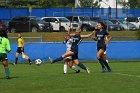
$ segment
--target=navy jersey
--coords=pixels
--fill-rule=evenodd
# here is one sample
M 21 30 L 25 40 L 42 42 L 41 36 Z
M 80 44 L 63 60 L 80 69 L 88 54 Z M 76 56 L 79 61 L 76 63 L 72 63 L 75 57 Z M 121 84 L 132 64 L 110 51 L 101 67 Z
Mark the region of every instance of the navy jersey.
M 74 41 L 73 42 L 71 48 L 72 51 L 74 52 L 78 52 L 78 45 L 80 44 L 81 40 L 81 36 L 79 35 L 75 35 L 70 38 Z
M 110 34 L 105 30 L 101 31 L 97 30 L 95 32 L 95 36 L 96 36 L 98 41 L 97 42 L 97 47 L 104 47 L 105 45 L 105 36 Z

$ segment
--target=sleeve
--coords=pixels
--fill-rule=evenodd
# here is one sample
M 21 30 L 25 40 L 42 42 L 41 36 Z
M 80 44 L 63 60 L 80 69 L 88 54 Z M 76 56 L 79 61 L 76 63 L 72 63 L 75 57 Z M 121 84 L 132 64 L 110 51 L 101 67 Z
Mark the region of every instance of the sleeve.
M 11 51 L 10 43 L 8 39 L 6 41 L 6 51 L 9 52 Z

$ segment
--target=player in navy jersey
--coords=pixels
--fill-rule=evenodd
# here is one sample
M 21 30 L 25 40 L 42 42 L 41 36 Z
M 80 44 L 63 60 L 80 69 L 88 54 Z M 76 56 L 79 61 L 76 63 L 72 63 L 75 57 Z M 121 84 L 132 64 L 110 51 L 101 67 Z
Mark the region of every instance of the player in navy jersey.
M 80 35 L 81 31 L 81 30 L 82 29 L 78 28 L 75 33 L 76 34 L 71 35 L 73 34 L 70 35 L 72 40 L 73 40 L 73 41 L 70 51 L 67 52 L 60 57 L 55 59 L 56 60 L 53 60 L 49 58 L 51 62 L 52 65 L 54 63 L 60 61 L 69 56 L 72 56 L 72 60 L 75 61 L 73 62 L 83 69 L 87 71 L 87 73 L 90 73 L 89 69 L 81 63 L 79 62 L 78 57 L 78 46 L 80 43 L 82 39 L 82 38 L 89 37 L 93 34 L 93 33 L 86 35 Z
M 67 66 L 68 66 L 75 71 L 77 72 L 75 73 L 79 73 L 81 71 L 75 67 L 77 66 L 74 66 L 73 62 L 74 63 L 72 59 L 72 56 L 69 56 L 65 58 L 64 61 L 64 74 L 68 73 L 67 72 Z M 73 41 L 71 38 L 70 34 L 66 34 L 64 43 L 66 44 L 66 52 L 70 51 L 71 49 L 71 48 Z
M 98 49 L 97 58 L 98 59 L 100 64 L 101 64 L 102 68 L 102 72 L 105 72 L 107 67 L 109 73 L 110 71 L 111 73 L 111 69 L 105 59 L 104 57 L 103 59 L 104 52 L 106 51 L 106 47 L 108 47 L 108 44 L 112 37 L 110 35 L 106 30 L 106 28 L 104 24 L 105 23 L 99 22 L 97 25 L 97 29 L 95 31 L 95 38 L 97 41 L 97 51 Z M 107 40 L 105 40 L 105 37 L 107 37 Z

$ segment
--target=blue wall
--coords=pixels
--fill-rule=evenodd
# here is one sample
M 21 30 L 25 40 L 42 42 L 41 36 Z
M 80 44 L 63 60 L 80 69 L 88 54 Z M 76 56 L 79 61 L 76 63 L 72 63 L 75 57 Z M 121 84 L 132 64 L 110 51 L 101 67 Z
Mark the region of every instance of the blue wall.
M 37 59 L 38 58 L 45 60 L 47 60 L 49 56 L 53 58 L 54 58 L 58 57 L 64 53 L 65 53 L 65 44 L 61 43 L 26 43 L 25 46 L 25 53 L 33 60 Z M 124 60 L 135 59 L 140 59 L 140 41 L 136 41 L 138 42 L 111 42 L 107 50 L 107 54 L 110 59 Z M 96 52 L 97 54 L 96 46 L 96 42 L 82 42 L 79 46 L 79 59 L 84 60 L 96 60 Z M 8 55 L 9 62 L 14 62 L 15 58 L 16 49 L 17 45 L 16 43 L 12 43 L 11 46 L 12 50 Z M 20 55 L 19 60 L 20 62 L 23 61 L 21 62 L 25 61 Z
M 107 8 L 77 8 L 73 10 L 72 8 L 33 8 L 32 11 L 31 15 L 34 16 L 42 17 L 47 16 L 71 16 L 73 15 L 78 16 L 76 15 L 81 16 L 91 16 L 102 17 L 102 19 L 106 19 L 107 17 L 108 10 L 109 10 L 110 18 L 115 18 L 116 16 L 116 9 L 114 8 L 109 9 Z M 9 20 L 14 17 L 17 16 L 28 16 L 30 15 L 29 10 L 28 8 L 0 8 L 0 19 L 5 20 Z M 124 9 L 118 9 L 118 18 L 124 18 L 128 16 L 130 16 L 139 17 L 140 15 L 140 9 L 128 9 L 122 8 Z

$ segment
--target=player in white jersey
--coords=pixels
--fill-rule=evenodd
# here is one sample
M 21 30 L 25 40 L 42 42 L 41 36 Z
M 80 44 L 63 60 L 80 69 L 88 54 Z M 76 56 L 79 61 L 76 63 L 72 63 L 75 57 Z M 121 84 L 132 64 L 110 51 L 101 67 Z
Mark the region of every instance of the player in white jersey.
M 73 64 L 72 56 L 69 56 L 65 58 L 64 61 L 64 74 L 68 73 L 67 72 L 67 67 L 69 64 L 69 67 L 75 71 L 77 72 L 75 73 L 79 73 L 81 71 L 77 69 Z M 71 49 L 72 44 L 73 42 L 72 37 L 71 39 L 69 34 L 67 34 L 65 38 L 66 48 L 66 52 L 70 51 Z

